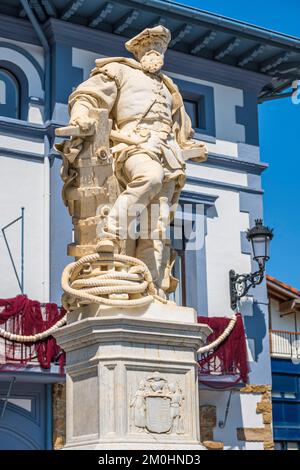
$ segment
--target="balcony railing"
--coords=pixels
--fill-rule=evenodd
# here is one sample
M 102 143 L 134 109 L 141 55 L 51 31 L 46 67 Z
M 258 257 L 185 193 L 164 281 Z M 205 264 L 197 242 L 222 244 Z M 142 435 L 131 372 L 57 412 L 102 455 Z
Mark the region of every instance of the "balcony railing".
M 300 333 L 284 331 L 280 330 L 270 330 L 270 348 L 271 356 L 281 358 L 300 359 Z

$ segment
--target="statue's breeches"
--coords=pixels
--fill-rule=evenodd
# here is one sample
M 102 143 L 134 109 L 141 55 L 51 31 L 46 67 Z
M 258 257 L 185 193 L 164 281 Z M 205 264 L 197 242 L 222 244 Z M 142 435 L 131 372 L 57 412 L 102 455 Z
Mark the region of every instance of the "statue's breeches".
M 123 165 L 123 172 L 128 182 L 125 190 L 119 196 L 109 214 L 107 222 L 107 232 L 117 238 L 126 239 L 131 237 L 131 233 L 129 233 L 132 228 L 131 226 L 136 218 L 137 214 L 141 212 L 148 207 L 153 198 L 160 192 L 163 185 L 164 177 L 164 170 L 161 164 L 153 159 L 147 154 L 135 154 L 126 159 Z
M 120 195 L 108 215 L 106 233 L 113 238 L 127 240 L 136 239 L 136 252 L 141 260 L 147 264 L 155 281 L 160 284 L 164 277 L 165 266 L 169 260 L 169 256 L 162 256 L 169 242 L 166 235 L 166 231 L 169 220 L 169 206 L 171 205 L 176 184 L 175 180 L 165 182 L 165 171 L 161 164 L 146 154 L 133 154 L 124 163 L 123 171 L 128 182 L 126 189 Z M 137 240 L 137 216 L 139 219 L 139 235 Z

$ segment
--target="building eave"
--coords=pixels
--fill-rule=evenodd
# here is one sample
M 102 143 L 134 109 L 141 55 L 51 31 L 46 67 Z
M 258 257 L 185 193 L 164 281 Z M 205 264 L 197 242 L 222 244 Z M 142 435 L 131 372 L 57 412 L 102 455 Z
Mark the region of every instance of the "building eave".
M 269 298 L 277 300 L 279 303 L 279 308 L 282 316 L 298 313 L 300 312 L 300 291 L 297 289 L 282 282 L 271 276 L 267 275 L 267 286 Z
M 87 27 L 86 31 L 104 31 L 120 37 L 127 38 L 133 36 L 142 29 L 161 23 L 170 29 L 174 38 L 169 49 L 187 54 L 193 57 L 203 58 L 216 63 L 227 64 L 247 72 L 253 72 L 269 77 L 268 83 L 264 86 L 259 94 L 260 101 L 286 96 L 283 92 L 291 87 L 295 80 L 300 79 L 300 38 L 284 34 L 244 22 L 177 3 L 172 1 L 152 0 L 99 0 L 95 2 L 91 0 L 72 1 L 68 0 L 46 0 L 40 4 L 38 9 L 34 2 L 31 7 L 37 18 L 43 25 L 51 18 L 55 18 L 65 24 L 70 23 Z M 22 27 L 26 29 L 25 22 L 18 17 L 24 16 L 18 0 L 11 0 L 9 4 L 0 5 L 0 13 L 4 13 L 23 22 Z

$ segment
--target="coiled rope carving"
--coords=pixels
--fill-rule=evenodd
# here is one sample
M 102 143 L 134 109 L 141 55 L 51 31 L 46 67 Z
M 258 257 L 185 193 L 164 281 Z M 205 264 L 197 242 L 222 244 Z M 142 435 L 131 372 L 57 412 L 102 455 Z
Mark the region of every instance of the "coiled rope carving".
M 131 257 L 126 255 L 105 253 L 98 252 L 93 254 L 87 255 L 74 262 L 67 265 L 62 274 L 62 287 L 65 293 L 81 301 L 120 307 L 128 307 L 145 306 L 149 304 L 155 299 L 163 303 L 167 303 L 167 300 L 158 295 L 149 270 L 145 263 L 135 257 Z M 91 264 L 98 264 L 99 267 L 108 265 L 113 263 L 114 270 L 95 270 L 91 271 Z M 125 294 L 129 295 L 130 299 L 112 298 L 114 294 L 120 295 Z

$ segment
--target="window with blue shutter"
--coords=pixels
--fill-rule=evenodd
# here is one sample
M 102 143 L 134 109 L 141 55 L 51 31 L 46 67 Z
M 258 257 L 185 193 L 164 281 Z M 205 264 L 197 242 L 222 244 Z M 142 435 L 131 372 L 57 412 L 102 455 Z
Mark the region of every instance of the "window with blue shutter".
M 214 87 L 174 78 L 174 81 L 178 86 L 183 99 L 186 111 L 190 118 L 192 123 L 192 126 L 196 133 L 207 135 L 213 137 L 216 135 L 215 124 L 214 95 Z
M 0 68 L 0 116 L 5 116 L 11 118 L 19 119 L 20 115 L 20 91 L 18 82 L 14 76 L 14 75 L 5 69 Z

